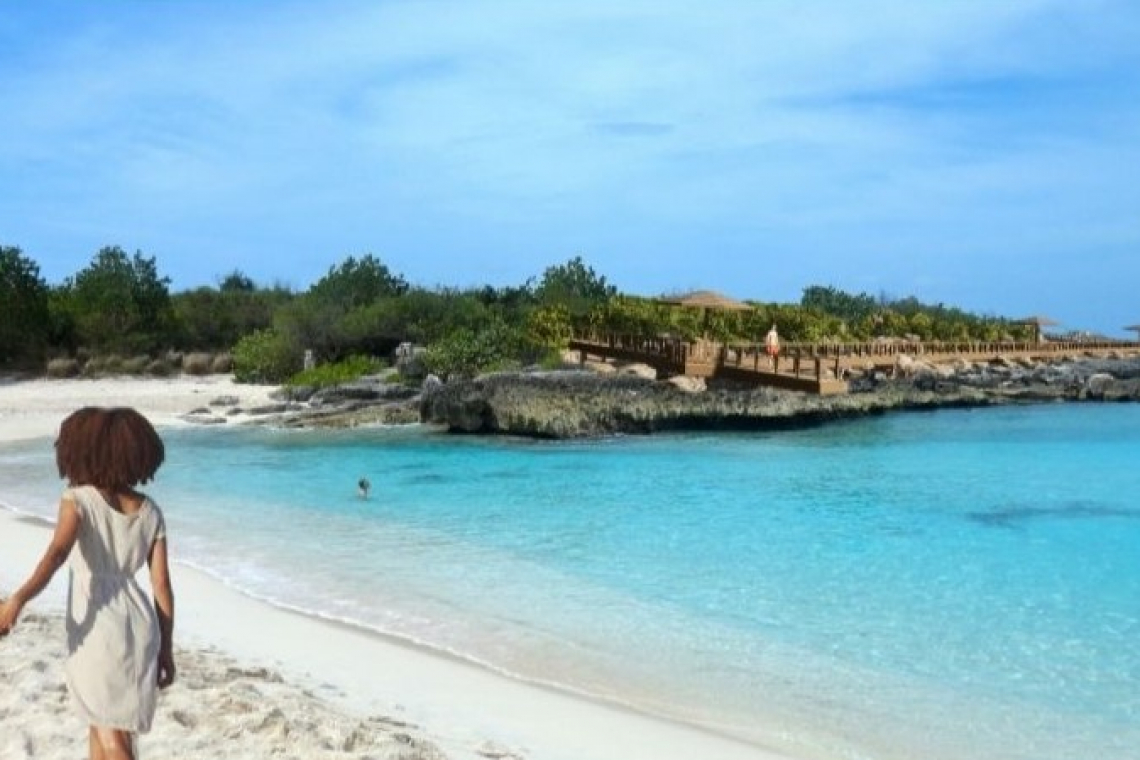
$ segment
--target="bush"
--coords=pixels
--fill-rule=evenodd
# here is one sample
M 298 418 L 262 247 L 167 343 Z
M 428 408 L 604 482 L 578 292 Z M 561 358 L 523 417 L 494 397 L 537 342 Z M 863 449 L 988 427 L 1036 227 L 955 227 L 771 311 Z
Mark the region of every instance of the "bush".
M 183 357 L 181 366 L 184 373 L 192 375 L 205 375 L 210 374 L 212 358 L 208 353 L 195 352 L 187 354 Z
M 143 373 L 150 362 L 150 358 L 145 355 L 138 355 L 122 361 L 122 370 L 126 373 L 132 375 L 139 375 Z
M 264 329 L 253 332 L 239 340 L 233 350 L 233 366 L 234 378 L 237 382 L 254 383 L 281 383 L 300 370 L 302 363 L 302 352 L 272 329 Z
M 429 347 L 424 357 L 424 364 L 429 372 L 443 378 L 471 377 L 486 372 L 515 368 L 530 360 L 535 350 L 522 331 L 499 320 L 478 331 L 464 328 L 455 331 L 445 338 Z
M 67 357 L 53 359 L 49 361 L 46 369 L 48 377 L 53 378 L 69 378 L 76 377 L 80 372 L 80 363 L 75 359 Z
M 158 358 L 148 363 L 145 368 L 145 374 L 161 377 L 170 376 L 173 372 L 173 368 L 170 362 L 162 358 Z
M 289 378 L 285 384 L 291 387 L 305 386 L 316 388 L 322 388 L 339 385 L 356 380 L 363 376 L 376 373 L 385 368 L 384 363 L 374 358 L 356 355 L 339 362 L 321 365 L 298 373 Z
M 86 377 L 99 377 L 108 375 L 121 374 L 124 372 L 124 358 L 117 354 L 111 354 L 103 356 L 95 356 L 88 360 L 83 367 L 82 374 Z
M 227 374 L 233 372 L 233 355 L 227 352 L 216 354 L 213 359 L 211 365 L 211 372 L 215 374 Z

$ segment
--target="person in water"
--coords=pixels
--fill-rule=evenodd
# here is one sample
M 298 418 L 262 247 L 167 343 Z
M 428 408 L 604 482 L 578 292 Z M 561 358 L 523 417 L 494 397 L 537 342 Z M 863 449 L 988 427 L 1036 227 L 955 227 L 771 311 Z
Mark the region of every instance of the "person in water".
M 366 477 L 361 477 L 358 482 L 358 493 L 361 499 L 367 499 L 369 496 L 371 485 L 369 481 Z
M 88 743 L 90 760 L 136 760 L 135 735 L 149 731 L 157 705 L 157 690 L 169 686 L 175 679 L 173 652 L 174 597 L 169 571 L 165 521 L 159 506 L 134 487 L 151 480 L 164 459 L 164 445 L 150 423 L 134 409 L 83 407 L 62 422 L 55 448 L 58 473 L 69 482 L 61 496 L 54 535 L 31 576 L 0 608 L 0 638 L 12 632 L 25 605 L 41 593 L 64 563 L 70 563 L 70 580 L 65 621 L 68 649 L 65 668 L 67 686 L 77 711 L 89 726 Z M 149 568 L 153 602 L 134 577 L 145 563 Z

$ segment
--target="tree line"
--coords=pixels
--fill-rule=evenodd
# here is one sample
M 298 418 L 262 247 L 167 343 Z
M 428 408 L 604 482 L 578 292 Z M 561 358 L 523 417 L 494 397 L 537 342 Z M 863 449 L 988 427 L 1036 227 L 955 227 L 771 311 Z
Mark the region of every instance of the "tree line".
M 785 340 L 797 342 L 860 341 L 886 336 L 953 341 L 1029 338 L 1028 328 L 1005 318 L 981 316 L 952 307 L 924 304 L 912 297 L 900 299 L 846 293 L 832 286 L 808 286 L 798 304 L 752 302 L 749 311 L 704 311 L 666 305 L 655 299 L 621 293 L 578 255 L 515 286 L 454 288 L 415 286 L 371 254 L 347 257 L 304 291 L 279 285 L 259 285 L 238 269 L 220 277 L 217 284 L 173 292 L 155 257 L 114 247 L 102 247 L 85 267 L 55 286 L 44 281 L 37 263 L 17 247 L 0 246 L 0 367 L 36 370 L 52 358 L 79 355 L 155 356 L 170 351 L 231 352 L 235 376 L 246 381 L 282 382 L 300 370 L 307 349 L 321 362 L 337 362 L 353 357 L 388 357 L 401 342 L 426 347 L 422 359 L 425 369 L 445 377 L 540 363 L 555 364 L 572 335 L 617 333 L 692 339 L 703 336 L 729 343 L 756 343 L 774 322 Z

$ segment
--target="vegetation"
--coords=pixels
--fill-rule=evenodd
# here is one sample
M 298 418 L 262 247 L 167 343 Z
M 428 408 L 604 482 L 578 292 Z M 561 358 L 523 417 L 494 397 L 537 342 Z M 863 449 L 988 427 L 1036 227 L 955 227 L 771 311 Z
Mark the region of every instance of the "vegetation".
M 285 384 L 291 386 L 305 386 L 319 388 L 333 387 L 357 380 L 362 377 L 382 371 L 386 365 L 374 357 L 356 355 L 338 362 L 320 365 L 300 372 L 289 378 Z
M 53 287 L 44 281 L 34 260 L 15 247 L 0 246 L 0 367 L 49 368 L 57 374 L 169 369 L 163 356 L 186 353 L 232 352 L 233 371 L 238 381 L 325 385 L 342 382 L 376 370 L 402 342 L 426 347 L 416 358 L 423 370 L 448 378 L 529 365 L 555 366 L 572 335 L 615 333 L 695 339 L 703 336 L 729 343 L 757 343 L 774 322 L 786 342 L 853 342 L 885 337 L 952 340 L 1030 339 L 1033 328 L 1006 319 L 981 316 L 950 307 L 924 304 L 912 297 L 900 299 L 846 293 L 831 286 L 807 286 L 799 303 L 751 303 L 751 310 L 727 311 L 680 308 L 621 292 L 577 255 L 518 286 L 461 288 L 414 286 L 372 254 L 347 257 L 302 293 L 278 285 L 263 287 L 237 269 L 223 276 L 217 284 L 173 293 L 155 258 L 109 246 L 98 251 L 87 266 Z M 301 373 L 306 350 L 317 359 L 317 370 Z
M 35 360 L 47 347 L 51 334 L 49 314 L 49 288 L 39 274 L 39 267 L 35 262 L 25 256 L 19 248 L 0 246 L 0 366 L 20 364 L 29 360 Z

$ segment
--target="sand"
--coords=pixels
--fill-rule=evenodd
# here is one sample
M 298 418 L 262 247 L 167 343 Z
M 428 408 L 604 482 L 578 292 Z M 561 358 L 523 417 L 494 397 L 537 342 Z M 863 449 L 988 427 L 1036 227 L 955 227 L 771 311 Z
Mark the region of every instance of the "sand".
M 162 695 L 153 731 L 139 739 L 141 757 L 278 758 L 372 758 L 376 760 L 471 760 L 491 758 L 513 760 L 791 760 L 786 755 L 616 706 L 511 679 L 448 656 L 367 631 L 291 612 L 256 600 L 177 562 L 172 569 L 177 599 L 176 656 L 180 678 Z M 67 580 L 64 569 L 44 594 L 28 606 L 19 626 L 0 646 L 0 760 L 60 760 L 86 756 L 86 728 L 71 709 L 62 674 L 64 635 L 61 615 Z M 221 396 L 237 396 L 241 409 L 268 403 L 271 387 L 235 385 L 228 377 L 153 379 L 0 381 L 0 442 L 54 436 L 61 420 L 78 406 L 130 404 L 158 425 L 188 424 L 180 416 Z M 29 574 L 50 536 L 50 525 L 0 509 L 0 597 L 7 594 Z M 227 425 L 240 425 L 247 417 L 238 413 Z M 0 503 L 6 486 L 0 481 Z

